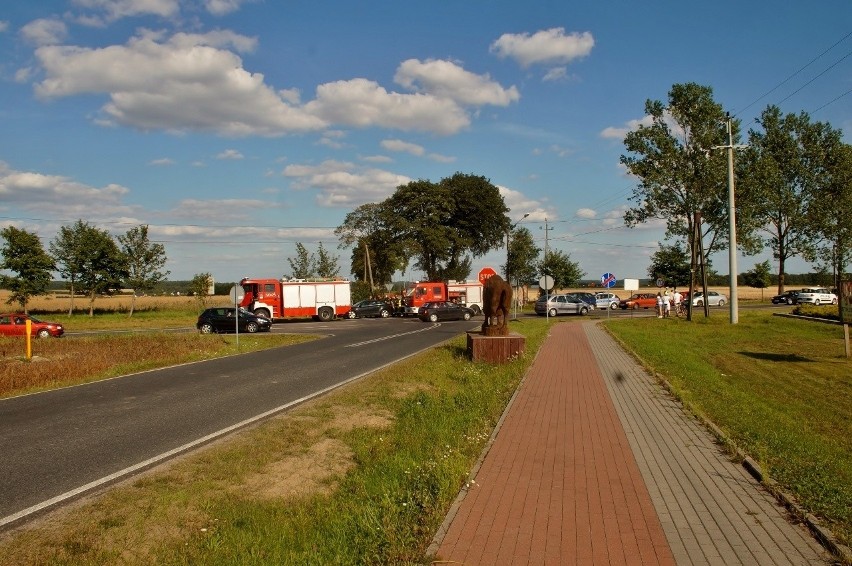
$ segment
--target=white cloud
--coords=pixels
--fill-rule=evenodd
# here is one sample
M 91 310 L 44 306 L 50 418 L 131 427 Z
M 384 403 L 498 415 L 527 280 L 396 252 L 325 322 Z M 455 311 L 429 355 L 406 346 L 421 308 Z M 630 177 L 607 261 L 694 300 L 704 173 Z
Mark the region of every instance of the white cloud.
M 288 165 L 282 173 L 293 180 L 294 188 L 303 190 L 314 189 L 318 191 L 317 202 L 320 206 L 352 208 L 370 202 L 380 202 L 392 194 L 399 185 L 406 184 L 412 180 L 408 177 L 380 169 L 360 167 L 352 163 L 329 160 L 317 165 Z
M 222 16 L 233 12 L 239 10 L 241 6 L 247 0 L 205 0 L 204 5 L 208 12 L 216 16 Z
M 591 52 L 595 42 L 591 32 L 578 33 L 574 31 L 566 36 L 564 28 L 560 27 L 540 31 L 531 35 L 527 33 L 517 34 L 504 34 L 490 46 L 490 51 L 497 54 L 501 58 L 512 58 L 524 68 L 536 64 L 561 65 L 586 56 Z
M 510 211 L 509 215 L 513 222 L 518 222 L 527 214 L 525 221 L 542 221 L 546 219 L 553 220 L 557 217 L 555 209 L 539 200 L 529 198 L 522 192 L 498 185 L 498 189 L 506 204 Z
M 36 212 L 42 217 L 56 215 L 62 218 L 76 217 L 97 219 L 102 218 L 114 219 L 118 216 L 132 214 L 133 207 L 123 204 L 122 199 L 130 192 L 127 188 L 117 184 L 109 184 L 101 188 L 93 187 L 62 176 L 41 174 L 36 172 L 23 172 L 10 169 L 6 164 L 0 162 L 0 201 L 14 205 L 22 210 Z
M 364 79 L 354 79 L 346 81 L 337 81 L 317 86 L 316 99 L 306 104 L 304 108 L 312 115 L 326 122 L 358 127 L 371 127 L 376 126 L 395 129 L 428 131 L 440 134 L 454 134 L 470 124 L 470 118 L 458 104 L 452 100 L 427 94 L 402 94 L 388 91 L 375 82 Z
M 587 208 L 582 208 L 577 210 L 575 214 L 576 217 L 586 219 L 593 219 L 597 217 L 597 214 L 595 210 Z
M 220 160 L 240 160 L 244 159 L 244 155 L 237 150 L 233 149 L 228 149 L 217 154 L 216 158 Z
M 425 151 L 422 146 L 397 139 L 387 139 L 380 142 L 381 147 L 389 151 L 396 152 L 403 152 L 411 154 L 411 155 L 420 156 L 424 155 Z
M 427 157 L 431 160 L 436 162 L 443 163 L 452 163 L 456 161 L 456 157 L 443 155 L 442 154 L 430 153 Z
M 29 43 L 39 46 L 59 44 L 65 40 L 68 34 L 67 25 L 63 22 L 56 19 L 37 19 L 23 26 L 20 31 L 21 36 Z
M 374 163 L 389 163 L 393 162 L 393 159 L 387 156 L 383 155 L 375 155 L 371 156 L 362 156 L 360 159 L 367 162 Z
M 224 222 L 243 221 L 251 218 L 259 211 L 279 207 L 278 203 L 255 199 L 212 199 L 208 200 L 190 199 L 185 199 L 180 201 L 176 207 L 168 212 L 169 215 L 179 219 L 190 219 L 193 223 L 204 222 Z M 210 228 L 201 228 L 205 232 L 210 232 Z M 215 231 L 218 235 L 220 226 L 217 226 Z
M 83 16 L 77 20 L 87 25 L 100 26 L 124 18 L 151 15 L 168 18 L 178 15 L 180 11 L 180 0 L 73 0 L 73 4 L 81 8 L 92 10 L 95 14 Z
M 414 59 L 409 59 L 400 64 L 394 78 L 395 82 L 408 89 L 441 97 L 446 97 L 463 104 L 480 106 L 486 104 L 500 106 L 506 106 L 520 99 L 520 94 L 515 86 L 505 89 L 498 83 L 490 79 L 489 75 L 476 75 L 449 61 L 439 60 L 428 60 L 424 62 Z
M 564 80 L 567 76 L 567 67 L 557 67 L 555 68 L 551 68 L 544 76 L 542 80 L 548 82 L 553 81 Z
M 629 132 L 637 129 L 641 126 L 649 126 L 652 124 L 653 120 L 651 116 L 645 116 L 644 118 L 637 120 L 631 120 L 625 123 L 625 125 L 621 127 L 608 127 L 601 131 L 600 137 L 607 139 L 612 139 L 623 140 Z
M 7 21 L 0 20 L 0 33 L 2 33 L 6 32 L 9 28 L 9 22 Z
M 174 160 L 170 158 L 159 158 L 149 162 L 150 165 L 159 166 L 170 166 L 175 164 Z
M 263 74 L 246 72 L 238 55 L 216 47 L 228 45 L 238 49 L 250 49 L 256 41 L 227 31 L 208 34 L 177 34 L 166 42 L 159 42 L 156 34 L 143 32 L 125 45 L 93 49 L 65 46 L 45 46 L 35 51 L 47 77 L 34 88 L 41 98 L 56 98 L 86 93 L 109 94 L 110 101 L 102 108 L 104 121 L 142 129 L 160 129 L 179 132 L 192 130 L 210 131 L 229 136 L 263 135 L 276 136 L 291 132 L 317 130 L 326 127 L 326 122 L 289 103 L 265 84 Z

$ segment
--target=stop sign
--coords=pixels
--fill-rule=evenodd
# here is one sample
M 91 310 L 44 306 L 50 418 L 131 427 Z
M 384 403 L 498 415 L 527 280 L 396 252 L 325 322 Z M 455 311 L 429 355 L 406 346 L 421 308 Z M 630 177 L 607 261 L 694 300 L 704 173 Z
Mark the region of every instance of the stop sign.
M 484 284 L 486 280 L 497 274 L 494 269 L 490 267 L 485 267 L 479 272 L 478 277 L 479 281 Z

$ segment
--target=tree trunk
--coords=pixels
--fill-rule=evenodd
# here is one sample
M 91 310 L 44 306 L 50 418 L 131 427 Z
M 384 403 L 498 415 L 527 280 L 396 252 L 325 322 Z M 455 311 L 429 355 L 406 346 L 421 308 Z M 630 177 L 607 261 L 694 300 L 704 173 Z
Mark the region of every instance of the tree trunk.
M 128 315 L 129 319 L 133 315 L 135 306 L 136 295 L 135 288 L 132 296 L 131 299 L 131 305 L 130 310 Z
M 96 293 L 93 289 L 90 295 L 89 308 L 89 316 L 93 318 L 93 307 L 95 299 Z
M 779 261 L 778 284 L 778 294 L 780 295 L 784 293 L 785 282 L 784 278 L 785 268 L 785 258 L 783 253 L 779 253 Z

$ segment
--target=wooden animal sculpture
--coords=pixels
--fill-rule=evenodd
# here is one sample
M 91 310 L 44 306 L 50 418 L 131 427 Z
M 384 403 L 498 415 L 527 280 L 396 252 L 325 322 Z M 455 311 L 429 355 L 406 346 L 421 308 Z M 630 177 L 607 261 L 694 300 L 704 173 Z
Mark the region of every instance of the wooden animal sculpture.
M 482 333 L 486 336 L 508 336 L 508 318 L 513 294 L 511 285 L 498 275 L 494 275 L 487 279 L 484 285 L 483 296 L 483 309 L 485 320 L 482 326 Z

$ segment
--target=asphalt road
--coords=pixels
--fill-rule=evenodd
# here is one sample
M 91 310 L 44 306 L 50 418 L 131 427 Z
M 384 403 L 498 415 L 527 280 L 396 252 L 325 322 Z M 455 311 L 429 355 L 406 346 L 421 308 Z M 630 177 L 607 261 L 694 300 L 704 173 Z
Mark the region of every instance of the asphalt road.
M 273 415 L 332 388 L 482 325 L 481 317 L 468 322 L 424 323 L 416 319 L 374 319 L 340 320 L 327 323 L 276 324 L 272 331 L 328 334 L 325 338 L 298 345 L 162 369 L 53 391 L 0 400 L 0 528 L 22 522 L 37 513 L 124 478 L 265 417 Z

